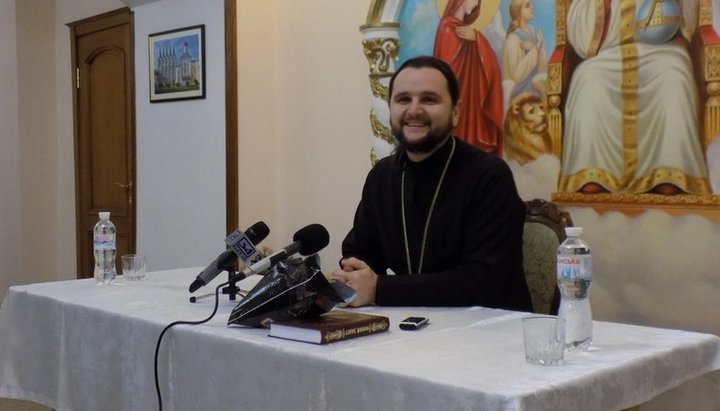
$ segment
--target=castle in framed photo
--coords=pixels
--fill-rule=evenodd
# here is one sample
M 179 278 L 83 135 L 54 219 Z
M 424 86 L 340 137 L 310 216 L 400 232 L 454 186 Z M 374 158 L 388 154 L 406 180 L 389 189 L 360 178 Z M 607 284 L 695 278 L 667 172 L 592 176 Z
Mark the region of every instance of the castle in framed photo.
M 149 54 L 150 98 L 151 102 L 205 98 L 204 49 L 204 25 L 199 25 L 158 33 L 150 34 L 148 48 Z

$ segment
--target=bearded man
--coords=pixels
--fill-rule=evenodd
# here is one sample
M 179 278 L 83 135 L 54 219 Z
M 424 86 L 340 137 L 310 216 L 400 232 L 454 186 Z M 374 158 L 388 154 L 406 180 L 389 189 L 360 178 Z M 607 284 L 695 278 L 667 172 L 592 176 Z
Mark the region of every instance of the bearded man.
M 439 59 L 423 56 L 407 60 L 392 77 L 389 86 L 391 128 L 399 144 L 394 154 L 379 161 L 368 174 L 353 226 L 342 245 L 343 259 L 332 277 L 357 290 L 352 306 L 373 304 L 399 306 L 481 306 L 530 311 L 532 306 L 522 266 L 522 241 L 525 207 L 519 196 L 510 169 L 504 161 L 480 150 L 451 135 L 451 131 L 457 123 L 460 110 L 458 83 L 450 67 Z

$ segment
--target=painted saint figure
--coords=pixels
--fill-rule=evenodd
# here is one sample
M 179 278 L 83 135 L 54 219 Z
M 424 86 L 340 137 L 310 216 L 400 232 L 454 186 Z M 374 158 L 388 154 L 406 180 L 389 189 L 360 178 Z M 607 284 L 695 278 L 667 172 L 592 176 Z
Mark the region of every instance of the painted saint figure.
M 675 19 L 653 19 L 661 22 L 676 21 L 678 26 L 670 40 L 635 35 L 642 29 L 636 10 L 645 10 L 648 0 L 575 0 L 570 4 L 567 16 L 567 38 L 579 56 L 585 60 L 574 70 L 566 101 L 565 124 L 559 186 L 560 191 L 585 193 L 616 192 L 674 194 L 683 193 L 710 194 L 708 174 L 698 130 L 698 97 L 687 42 L 695 28 L 697 17 L 697 0 L 682 0 L 677 9 L 683 13 Z M 651 13 L 665 13 L 666 9 L 656 9 L 653 5 Z
M 502 73 L 504 81 L 512 80 L 514 84 L 510 96 L 511 101 L 521 93 L 530 92 L 544 98 L 547 67 L 547 57 L 543 45 L 543 39 L 541 31 L 530 24 L 529 21 L 534 18 L 534 9 L 531 0 L 511 0 L 509 7 L 509 13 L 511 20 L 508 28 L 507 35 L 503 48 Z
M 482 34 L 470 26 L 480 15 L 480 0 L 449 0 L 437 28 L 433 55 L 450 65 L 460 84 L 460 99 L 462 106 L 458 123 L 452 133 L 470 144 L 501 157 L 502 150 L 503 100 L 501 75 L 496 56 L 490 44 Z

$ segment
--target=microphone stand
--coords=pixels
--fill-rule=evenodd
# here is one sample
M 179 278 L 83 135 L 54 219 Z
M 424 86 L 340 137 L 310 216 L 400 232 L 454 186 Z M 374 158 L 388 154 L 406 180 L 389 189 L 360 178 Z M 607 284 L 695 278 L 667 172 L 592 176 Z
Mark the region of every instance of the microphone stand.
M 237 287 L 237 282 L 245 278 L 245 275 L 238 275 L 234 268 L 229 268 L 225 270 L 228 274 L 228 285 L 221 290 L 222 294 L 226 294 L 229 296 L 229 300 L 235 301 L 237 296 L 241 294 L 241 289 Z M 204 294 L 196 296 L 192 296 L 188 299 L 192 304 L 202 299 L 216 295 L 213 291 L 210 293 Z
M 223 294 L 229 295 L 229 300 L 235 301 L 238 294 L 240 294 L 240 289 L 236 286 L 237 281 L 243 278 L 236 278 L 236 270 L 232 269 L 227 270 L 228 274 L 228 285 L 221 290 Z
M 223 270 L 228 272 L 228 285 L 221 290 L 223 294 L 228 294 L 231 301 L 235 301 L 237 295 L 241 295 L 241 290 L 237 287 L 236 283 L 246 278 L 248 276 L 242 272 L 236 272 L 234 263 Z M 192 304 L 202 299 L 216 295 L 212 292 L 196 296 L 192 296 L 188 299 Z M 272 263 L 271 268 L 280 261 L 279 260 Z M 245 266 L 250 267 L 249 263 Z

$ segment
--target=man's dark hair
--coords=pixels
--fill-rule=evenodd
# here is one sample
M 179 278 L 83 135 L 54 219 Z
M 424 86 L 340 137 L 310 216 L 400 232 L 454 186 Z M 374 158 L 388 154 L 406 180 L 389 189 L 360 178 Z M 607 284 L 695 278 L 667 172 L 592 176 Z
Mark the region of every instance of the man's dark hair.
M 445 78 L 447 83 L 449 93 L 451 97 L 452 105 L 454 106 L 458 103 L 459 97 L 459 87 L 458 82 L 452 70 L 448 64 L 441 60 L 431 56 L 418 56 L 405 61 L 400 67 L 392 76 L 389 85 L 389 98 L 392 98 L 392 95 L 395 79 L 400 72 L 407 68 L 430 68 L 438 70 Z

